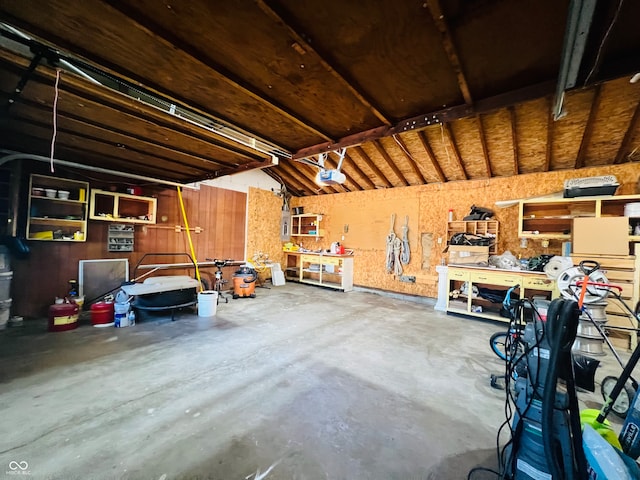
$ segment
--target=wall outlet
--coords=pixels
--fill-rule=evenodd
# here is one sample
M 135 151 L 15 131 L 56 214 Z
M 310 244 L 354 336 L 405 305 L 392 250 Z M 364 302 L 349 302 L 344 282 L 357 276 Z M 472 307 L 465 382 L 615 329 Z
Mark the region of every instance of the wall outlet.
M 411 276 L 401 275 L 398 279 L 402 282 L 410 283 L 414 283 L 416 282 L 416 278 L 415 276 Z

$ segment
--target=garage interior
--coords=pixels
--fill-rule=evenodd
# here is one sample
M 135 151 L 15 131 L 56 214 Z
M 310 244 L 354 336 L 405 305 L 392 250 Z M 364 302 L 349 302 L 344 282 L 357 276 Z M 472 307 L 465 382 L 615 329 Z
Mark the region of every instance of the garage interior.
M 639 1 L 451 0 L 348 2 L 269 0 L 224 2 L 0 0 L 0 228 L 0 328 L 0 414 L 7 428 L 0 441 L 0 474 L 48 478 L 212 479 L 369 478 L 534 478 L 503 471 L 496 454 L 509 437 L 503 430 L 506 391 L 490 386 L 491 374 L 503 375 L 506 364 L 492 353 L 488 338 L 509 326 L 501 302 L 510 286 L 520 298 L 548 302 L 562 298 L 574 277 L 541 268 L 563 257 L 562 271 L 575 272 L 581 261 L 599 262 L 600 280 L 621 286 L 622 300 L 634 310 L 640 299 L 640 68 Z M 594 391 L 579 389 L 580 408 L 601 410 L 603 378 L 619 375 L 637 347 L 637 319 L 611 298 L 602 298 L 602 335 L 579 330 L 573 351 L 599 360 Z M 617 437 L 630 417 L 613 413 L 607 417 Z M 125 320 L 115 308 L 120 291 L 129 304 Z M 479 295 L 487 292 L 502 296 L 496 302 Z M 83 299 L 76 311 L 66 299 Z

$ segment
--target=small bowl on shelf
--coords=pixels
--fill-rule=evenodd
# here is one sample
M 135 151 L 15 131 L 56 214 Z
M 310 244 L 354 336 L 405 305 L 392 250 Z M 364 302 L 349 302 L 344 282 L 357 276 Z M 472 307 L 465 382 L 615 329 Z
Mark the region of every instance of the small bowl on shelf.
M 42 197 L 45 196 L 45 191 L 43 188 L 37 187 L 33 187 L 32 190 L 32 196 L 38 197 Z
M 53 189 L 45 189 L 45 193 L 47 198 L 56 198 L 57 192 L 57 190 Z
M 58 198 L 61 199 L 67 200 L 69 199 L 70 191 L 58 190 L 57 193 Z

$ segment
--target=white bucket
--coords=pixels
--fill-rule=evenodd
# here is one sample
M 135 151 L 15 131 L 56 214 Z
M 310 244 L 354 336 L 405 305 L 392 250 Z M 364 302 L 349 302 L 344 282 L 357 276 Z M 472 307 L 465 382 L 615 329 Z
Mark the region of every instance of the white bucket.
M 198 293 L 198 316 L 203 317 L 211 317 L 216 315 L 218 291 L 207 290 Z
M 6 272 L 0 273 L 0 301 L 4 301 L 10 299 L 10 289 L 12 278 L 13 272 L 9 271 L 10 272 Z
M 114 303 L 114 326 L 118 328 L 129 327 L 129 322 L 128 314 L 129 312 L 130 304 L 128 303 Z
M 6 328 L 10 315 L 10 311 L 11 307 L 12 299 L 7 299 L 9 300 L 0 301 L 0 330 L 4 330 Z
M 6 246 L 0 245 L 0 272 L 6 272 L 10 271 L 10 258 L 9 251 Z

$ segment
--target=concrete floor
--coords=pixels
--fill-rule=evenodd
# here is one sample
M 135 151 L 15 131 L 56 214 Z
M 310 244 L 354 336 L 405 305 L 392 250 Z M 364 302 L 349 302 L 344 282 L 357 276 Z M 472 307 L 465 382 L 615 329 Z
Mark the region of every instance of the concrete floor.
M 496 433 L 504 418 L 504 392 L 489 387 L 489 374 L 502 372 L 503 364 L 489 351 L 489 334 L 505 327 L 496 323 L 466 319 L 435 312 L 432 304 L 417 303 L 364 292 L 345 293 L 291 283 L 286 286 L 255 290 L 258 298 L 231 300 L 218 306 L 217 317 L 205 318 L 184 312 L 173 322 L 163 316 L 125 329 L 95 328 L 85 323 L 74 331 L 46 333 L 46 321 L 27 321 L 25 326 L 0 332 L 0 478 L 18 478 L 9 467 L 11 462 L 28 462 L 29 479 L 218 479 L 222 480 L 297 479 L 465 479 L 469 469 L 478 464 L 495 468 Z M 583 406 L 600 408 L 600 395 L 582 394 Z M 473 479 L 495 478 L 480 472 Z M 602 360 L 613 362 L 610 354 Z

